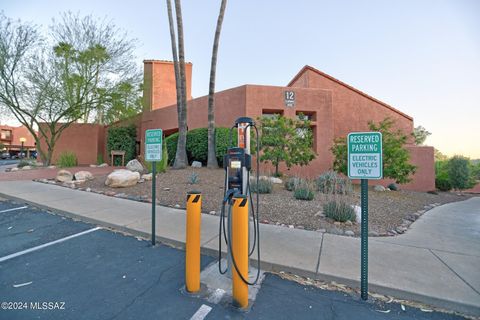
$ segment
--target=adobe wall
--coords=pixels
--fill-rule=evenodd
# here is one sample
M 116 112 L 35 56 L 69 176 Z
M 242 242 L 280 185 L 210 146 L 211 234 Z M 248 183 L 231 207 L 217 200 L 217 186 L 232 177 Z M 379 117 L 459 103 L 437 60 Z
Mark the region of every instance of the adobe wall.
M 230 127 L 238 117 L 245 115 L 246 95 L 246 86 L 242 86 L 216 93 L 215 98 L 215 117 L 217 127 Z M 167 136 L 178 131 L 178 124 L 177 107 L 176 104 L 163 108 L 143 113 L 141 119 L 141 133 L 139 139 L 140 140 L 141 154 L 143 154 L 144 142 L 144 134 L 146 129 L 161 128 Z M 187 106 L 187 126 L 189 130 L 208 126 L 208 95 L 188 101 Z
M 308 69 L 290 85 L 293 87 L 299 87 L 318 88 L 331 90 L 333 95 L 334 115 L 334 130 L 335 138 L 340 137 L 344 137 L 349 133 L 353 131 L 369 131 L 368 122 L 373 121 L 377 123 L 389 117 L 395 121 L 395 127 L 403 131 L 405 134 L 410 135 L 413 131 L 413 119 L 410 117 L 382 103 L 375 99 L 359 93 L 351 89 L 340 83 L 318 73 Z M 414 141 L 409 135 L 409 143 Z
M 167 107 L 176 103 L 176 83 L 175 78 L 174 65 L 172 61 L 154 60 L 144 60 L 144 110 L 147 111 Z M 190 63 L 185 63 L 186 84 L 187 100 L 192 99 L 191 94 L 192 64 Z
M 97 157 L 99 150 L 101 150 L 104 139 L 104 133 L 105 129 L 103 125 L 93 124 L 85 124 L 73 123 L 61 133 L 60 137 L 55 144 L 54 151 L 52 158 L 52 164 L 56 164 L 61 153 L 67 151 L 75 152 L 78 162 L 79 165 L 97 164 Z M 47 151 L 47 146 L 45 140 L 42 138 L 40 143 L 42 150 Z M 43 127 L 47 124 L 39 124 Z

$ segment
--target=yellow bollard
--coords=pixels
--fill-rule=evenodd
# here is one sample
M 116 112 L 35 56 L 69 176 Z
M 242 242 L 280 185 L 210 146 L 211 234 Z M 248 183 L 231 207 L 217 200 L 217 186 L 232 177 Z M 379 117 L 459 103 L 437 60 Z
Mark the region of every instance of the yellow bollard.
M 238 195 L 233 198 L 234 201 L 233 206 L 231 231 L 232 233 L 231 237 L 232 253 L 236 263 L 239 272 L 243 277 L 244 279 L 248 280 L 248 199 L 242 195 Z M 239 276 L 236 269 L 233 267 L 232 274 L 232 287 L 234 304 L 241 308 L 245 308 L 248 307 L 248 286 Z
M 187 194 L 186 231 L 186 264 L 185 268 L 186 288 L 187 292 L 198 292 L 200 289 L 200 241 L 201 219 L 201 205 L 202 201 L 200 192 L 196 192 L 192 191 Z

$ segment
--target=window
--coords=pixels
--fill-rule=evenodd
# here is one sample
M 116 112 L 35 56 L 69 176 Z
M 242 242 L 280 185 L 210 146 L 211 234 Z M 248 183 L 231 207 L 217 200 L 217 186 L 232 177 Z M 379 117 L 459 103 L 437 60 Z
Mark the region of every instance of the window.
M 13 131 L 9 130 L 2 129 L 0 133 L 0 139 L 3 140 L 11 140 L 12 138 L 12 132 Z

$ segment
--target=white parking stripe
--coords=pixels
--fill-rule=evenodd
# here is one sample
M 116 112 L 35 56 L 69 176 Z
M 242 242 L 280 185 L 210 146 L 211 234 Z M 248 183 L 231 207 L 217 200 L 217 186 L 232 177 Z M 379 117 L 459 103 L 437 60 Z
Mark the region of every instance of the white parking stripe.
M 25 209 L 29 207 L 27 206 L 22 206 L 24 207 L 20 207 L 8 209 L 0 211 L 0 213 L 8 212 L 18 210 Z
M 65 237 L 51 242 L 47 243 L 28 249 L 15 253 L 0 258 L 0 263 L 28 253 L 33 252 L 52 245 L 63 242 L 70 239 L 86 234 L 102 229 L 101 227 L 97 227 L 82 232 Z
M 203 320 L 208 314 L 212 309 L 210 306 L 202 304 L 202 305 L 197 311 L 190 319 L 191 320 Z

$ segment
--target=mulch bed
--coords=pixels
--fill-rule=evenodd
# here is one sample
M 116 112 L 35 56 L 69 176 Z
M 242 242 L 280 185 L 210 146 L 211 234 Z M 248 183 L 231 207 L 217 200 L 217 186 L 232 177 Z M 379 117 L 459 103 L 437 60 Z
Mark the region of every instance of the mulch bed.
M 369 195 L 369 231 L 371 236 L 379 236 L 394 235 L 405 232 L 409 225 L 426 211 L 438 205 L 468 199 L 471 195 L 449 192 L 440 192 L 436 194 L 401 190 L 393 191 L 377 192 L 370 188 Z M 293 193 L 284 189 L 283 185 L 275 184 L 273 193 L 260 195 L 260 222 L 296 228 L 340 234 L 352 235 L 351 230 L 357 237 L 360 233 L 360 225 L 355 223 L 339 223 L 325 217 L 322 212 L 323 204 L 328 200 L 328 196 L 317 193 L 314 200 L 310 201 L 297 200 L 293 197 Z M 186 193 L 193 190 L 202 192 L 202 212 L 219 215 L 223 195 L 224 169 L 212 170 L 204 168 L 188 168 L 183 170 L 170 170 L 157 176 L 157 201 L 162 205 L 180 208 L 185 208 Z M 148 201 L 151 197 L 151 181 L 146 181 L 129 188 L 111 188 L 104 185 L 106 174 L 78 186 L 83 190 L 124 197 L 132 199 Z M 354 193 L 350 200 L 355 204 L 360 205 L 360 191 L 358 186 L 354 186 Z M 192 174 L 197 174 L 198 178 L 196 184 L 191 184 L 191 178 Z

